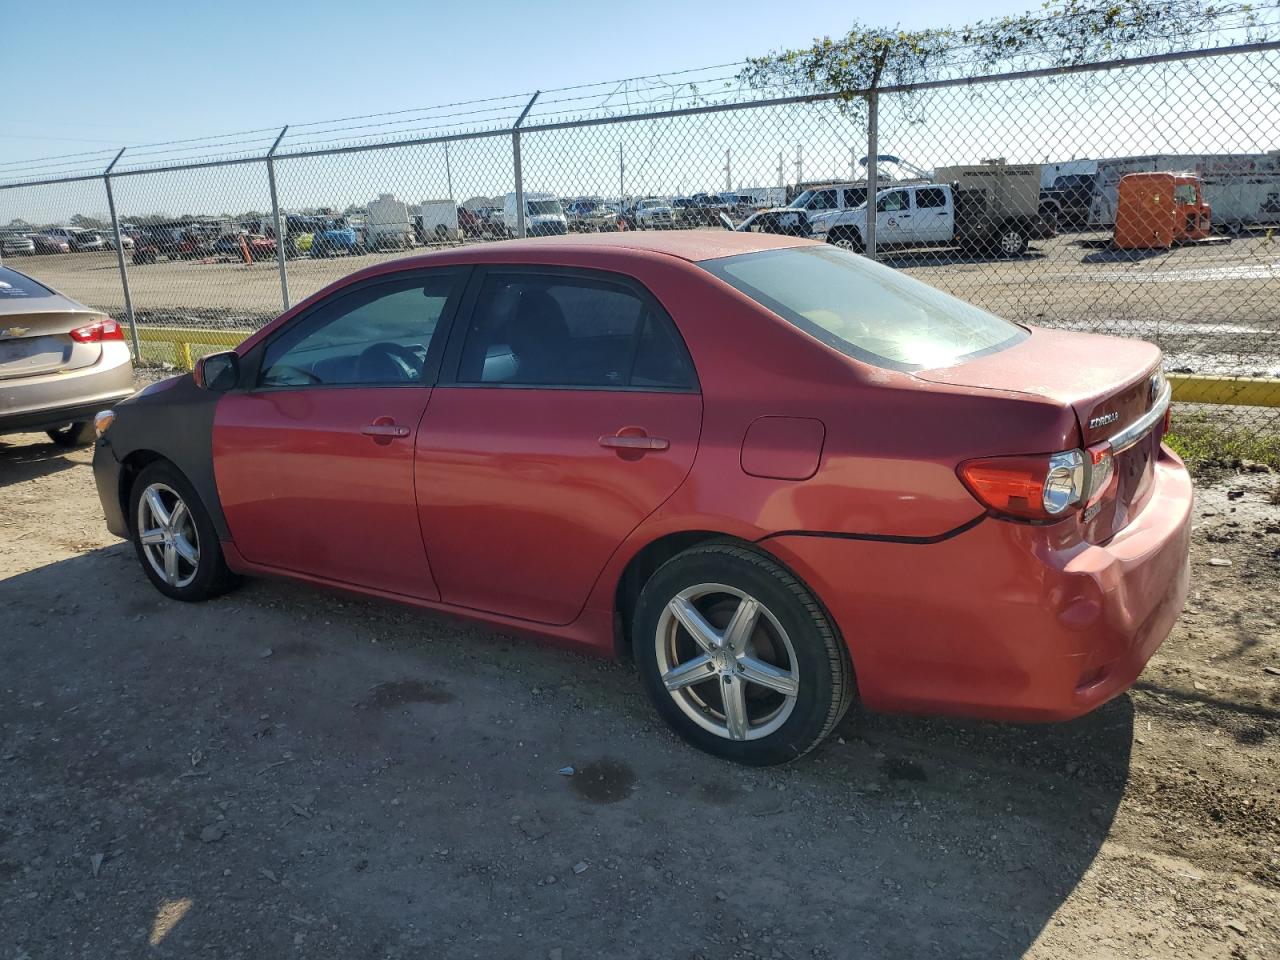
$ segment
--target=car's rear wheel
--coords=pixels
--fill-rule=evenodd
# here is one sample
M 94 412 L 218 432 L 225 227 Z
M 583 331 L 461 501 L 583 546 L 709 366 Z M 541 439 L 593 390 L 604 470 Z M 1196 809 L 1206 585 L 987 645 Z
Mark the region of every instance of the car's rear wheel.
M 172 598 L 184 601 L 200 601 L 220 594 L 235 586 L 238 579 L 226 566 L 217 535 L 207 511 L 195 490 L 181 473 L 169 463 L 161 461 L 144 468 L 134 481 L 130 496 L 130 528 L 136 553 L 145 573 L 159 591 Z
M 664 564 L 643 587 L 632 626 L 635 654 L 646 689 L 661 716 L 684 740 L 709 753 L 753 766 L 788 762 L 808 752 L 827 736 L 847 710 L 854 696 L 853 674 L 847 653 L 822 608 L 804 585 L 770 557 L 735 543 L 710 543 L 689 549 Z
M 74 422 L 64 426 L 47 430 L 47 434 L 54 443 L 60 446 L 69 448 L 86 445 L 93 442 L 95 438 L 95 432 L 92 422 L 83 421 Z

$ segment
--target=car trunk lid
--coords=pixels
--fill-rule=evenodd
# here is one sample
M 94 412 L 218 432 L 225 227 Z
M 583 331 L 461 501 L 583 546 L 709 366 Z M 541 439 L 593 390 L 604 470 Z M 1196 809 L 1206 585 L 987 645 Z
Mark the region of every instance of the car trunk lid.
M 92 365 L 100 359 L 102 348 L 99 342 L 79 343 L 70 336 L 71 331 L 105 318 L 99 314 L 77 310 L 20 313 L 0 311 L 0 380 L 70 371 Z
M 916 372 L 917 377 L 931 382 L 1022 394 L 1071 405 L 1078 422 L 1083 449 L 1117 438 L 1122 446 L 1114 455 L 1114 479 L 1103 496 L 1085 510 L 1081 517 L 1085 536 L 1090 542 L 1102 542 L 1124 527 L 1141 508 L 1149 494 L 1162 433 L 1162 416 L 1152 416 L 1165 382 L 1158 374 L 1162 354 L 1156 346 L 1140 341 L 1080 333 L 1032 328 L 1030 336 L 1009 348 L 948 367 Z M 1054 451 L 1010 450 L 1010 454 Z

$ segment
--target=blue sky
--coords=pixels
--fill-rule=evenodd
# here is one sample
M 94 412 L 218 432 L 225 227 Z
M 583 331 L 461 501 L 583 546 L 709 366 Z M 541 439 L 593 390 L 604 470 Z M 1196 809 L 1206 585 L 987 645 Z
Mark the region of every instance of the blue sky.
M 963 8 L 938 0 L 904 0 L 864 12 L 847 0 L 819 0 L 786 5 L 775 0 L 653 0 L 614 4 L 576 0 L 519 2 L 419 3 L 384 0 L 308 0 L 304 3 L 88 2 L 69 0 L 55 4 L 10 0 L 0 3 L 2 57 L 6 82 L 0 138 L 0 162 L 404 108 L 724 63 L 846 31 L 854 17 L 913 28 L 1026 11 L 1035 0 L 980 0 Z

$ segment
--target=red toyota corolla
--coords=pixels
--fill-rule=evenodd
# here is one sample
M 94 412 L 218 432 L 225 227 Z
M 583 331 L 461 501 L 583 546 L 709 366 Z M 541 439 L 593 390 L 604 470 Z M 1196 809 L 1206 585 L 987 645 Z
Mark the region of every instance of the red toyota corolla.
M 233 351 L 204 358 L 193 374 L 154 385 L 99 416 L 95 474 L 109 529 L 133 540 L 143 570 L 161 592 L 180 601 L 210 598 L 244 574 L 281 575 L 474 618 L 602 653 L 632 652 L 656 709 L 683 738 L 712 753 L 755 765 L 787 761 L 817 745 L 857 696 L 869 708 L 1025 720 L 1074 718 L 1127 689 L 1171 628 L 1187 593 L 1191 483 L 1179 459 L 1161 444 L 1170 399 L 1156 348 L 1143 342 L 1020 327 L 843 249 L 776 236 L 706 231 L 518 241 L 402 259 L 357 272 L 298 305 Z

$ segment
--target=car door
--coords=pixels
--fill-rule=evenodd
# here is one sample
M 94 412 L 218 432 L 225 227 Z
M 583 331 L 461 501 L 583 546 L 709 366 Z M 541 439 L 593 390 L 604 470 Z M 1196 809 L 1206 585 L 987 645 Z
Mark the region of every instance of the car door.
M 911 239 L 910 231 L 911 217 L 910 201 L 906 190 L 893 190 L 879 196 L 877 202 L 877 245 L 884 245 L 909 243 Z
M 911 222 L 911 229 L 915 241 L 924 244 L 938 244 L 950 242 L 953 232 L 953 216 L 951 206 L 948 200 L 948 190 L 940 186 L 921 186 L 912 191 L 914 207 Z
M 230 392 L 218 402 L 213 429 L 213 459 L 218 492 L 236 549 L 251 563 L 416 598 L 439 599 L 418 524 L 413 481 L 415 435 L 439 368 L 447 327 L 465 284 L 465 270 L 433 270 L 397 274 L 344 289 L 298 317 L 246 357 L 247 388 Z
M 674 324 L 648 292 L 631 279 L 608 273 L 558 269 L 491 267 L 476 272 L 445 361 L 445 373 L 419 428 L 415 479 L 423 534 L 443 600 L 452 604 L 543 623 L 562 624 L 574 621 L 608 558 L 634 528 L 676 490 L 692 466 L 700 432 L 702 405 L 692 364 Z

